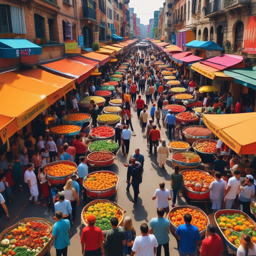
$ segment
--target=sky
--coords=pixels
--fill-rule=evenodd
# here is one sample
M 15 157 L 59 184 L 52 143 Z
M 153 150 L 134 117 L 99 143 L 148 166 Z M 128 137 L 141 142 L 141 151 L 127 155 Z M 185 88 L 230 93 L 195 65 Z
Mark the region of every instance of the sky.
M 136 13 L 138 18 L 140 18 L 140 23 L 146 25 L 150 24 L 149 23 L 149 19 L 153 18 L 154 16 L 154 11 L 159 10 L 160 7 L 163 7 L 163 4 L 164 0 L 130 0 L 129 6 L 130 8 L 134 8 L 134 12 Z

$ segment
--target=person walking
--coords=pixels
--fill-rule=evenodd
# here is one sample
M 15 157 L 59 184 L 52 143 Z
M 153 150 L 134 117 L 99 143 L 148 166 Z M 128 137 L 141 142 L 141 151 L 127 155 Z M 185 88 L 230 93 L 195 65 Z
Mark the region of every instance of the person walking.
M 175 207 L 176 199 L 179 191 L 181 190 L 183 182 L 183 177 L 181 173 L 179 172 L 180 170 L 179 166 L 175 166 L 175 172 L 171 174 L 171 180 L 170 184 L 172 189 L 172 207 Z
M 60 192 L 58 193 L 59 201 L 54 204 L 55 213 L 58 213 L 56 212 L 61 211 L 63 215 L 63 219 L 66 219 L 70 221 L 70 227 L 72 222 L 71 219 L 72 209 L 70 201 L 65 199 L 64 193 L 62 192 Z
M 42 192 L 42 196 L 44 200 L 44 202 L 43 206 L 45 207 L 47 204 L 47 199 L 49 196 L 49 189 L 48 185 L 47 178 L 46 179 L 47 174 L 45 170 L 45 168 L 41 167 L 40 169 L 39 167 L 38 178 L 38 179 L 40 183 L 40 187 Z
M 144 156 L 144 155 L 140 153 L 140 149 L 138 147 L 135 151 L 135 153 L 132 157 L 136 159 L 134 160 L 138 162 L 142 165 L 142 169 L 144 165 L 144 159 L 145 161 Z
M 161 136 L 160 132 L 157 128 L 156 130 L 156 125 L 153 125 L 153 128 L 149 133 L 150 148 L 149 153 L 152 154 L 152 148 L 154 145 L 154 153 L 156 156 L 157 152 L 158 142 Z
M 136 84 L 133 84 L 133 86 L 132 84 L 130 88 L 131 96 L 132 103 L 135 103 L 136 101 L 136 94 L 137 88 Z
M 126 239 L 124 230 L 122 227 L 118 227 L 118 220 L 116 217 L 112 217 L 114 218 L 111 218 L 111 225 L 112 229 L 107 233 L 105 241 L 105 245 L 107 254 L 107 256 L 123 256 L 123 246 L 126 245 Z
M 150 102 L 152 97 L 151 94 L 150 90 L 149 89 L 149 85 L 147 85 L 146 88 L 145 92 L 146 98 L 146 103 L 148 106 Z
M 133 246 L 135 237 L 136 237 L 136 232 L 133 226 L 132 219 L 131 217 L 127 216 L 124 219 L 123 227 L 124 227 L 125 232 L 126 244 L 124 246 L 124 252 L 125 256 L 130 255 L 132 246 Z
M 136 237 L 134 242 L 130 256 L 134 256 L 136 252 L 137 254 L 137 256 L 154 256 L 158 245 L 156 238 L 153 234 L 149 234 L 148 224 L 144 223 L 140 226 L 141 236 Z
M 210 199 L 212 203 L 212 207 L 213 211 L 220 210 L 221 208 L 222 202 L 224 197 L 224 193 L 226 185 L 225 181 L 221 179 L 221 175 L 222 176 L 220 172 L 215 172 L 214 179 L 215 177 L 215 181 L 212 182 L 209 187 L 210 193 Z
M 69 222 L 67 219 L 63 219 L 63 214 L 61 211 L 57 211 L 55 214 L 55 219 L 56 221 L 52 229 L 52 239 L 54 246 L 56 250 L 56 256 L 67 256 L 67 253 L 68 247 L 70 244 L 69 233 L 71 232 L 70 229 L 71 227 Z
M 137 112 L 137 116 L 140 120 L 140 115 L 142 110 L 143 110 L 145 103 L 143 99 L 141 99 L 141 95 L 139 95 L 137 100 L 136 101 Z
M 47 143 L 47 148 L 49 152 L 50 160 L 50 162 L 54 162 L 57 155 L 58 150 L 57 149 L 56 143 L 54 142 L 52 137 L 50 135 L 49 140 Z
M 19 186 L 20 191 L 23 191 L 22 186 L 22 181 L 21 183 L 23 173 L 22 169 L 22 165 L 20 161 L 19 155 L 15 155 L 14 157 L 14 161 L 15 161 L 13 165 L 12 171 L 12 175 L 15 182 L 15 184 L 18 188 Z
M 167 201 L 171 200 L 170 193 L 168 189 L 165 189 L 165 184 L 166 183 L 162 182 L 160 183 L 159 184 L 159 189 L 156 189 L 156 190 L 152 199 L 153 200 L 157 199 L 157 209 L 159 208 L 163 208 L 167 218 L 169 211 L 169 202 Z
M 28 163 L 26 173 L 25 171 L 24 178 L 24 182 L 27 183 L 30 190 L 30 195 L 29 199 L 31 202 L 34 196 L 34 204 L 40 204 L 42 203 L 38 201 L 38 197 L 39 193 L 38 189 L 37 180 L 36 176 L 33 170 L 34 170 L 34 165 L 30 163 Z
M 162 142 L 160 146 L 158 146 L 157 151 L 158 155 L 157 153 L 157 162 L 158 162 L 160 167 L 164 169 L 165 169 L 165 167 L 166 161 L 169 155 L 169 148 L 167 147 L 165 139 L 162 139 Z
M 150 222 L 150 228 L 149 233 L 153 233 L 156 239 L 158 244 L 156 256 L 161 256 L 161 249 L 163 245 L 164 250 L 164 254 L 165 256 L 169 256 L 169 237 L 168 233 L 170 225 L 170 221 L 168 219 L 164 218 L 165 210 L 164 208 L 160 207 L 158 207 L 157 210 L 157 216 L 156 218 L 152 218 Z
M 99 227 L 95 227 L 96 219 L 97 218 L 93 215 L 89 215 L 88 217 L 87 215 L 88 226 L 84 227 L 82 231 L 81 238 L 80 243 L 81 241 L 82 251 L 82 255 L 87 256 L 100 256 L 105 254 L 105 251 L 103 243 L 104 239 L 103 233 Z
M 140 116 L 142 127 L 142 132 L 144 132 L 147 124 L 148 118 L 148 114 L 146 108 L 144 108 L 142 112 L 141 110 Z
M 167 126 L 168 124 L 169 134 L 169 139 L 170 141 L 175 140 L 175 123 L 176 117 L 173 115 L 171 110 L 168 110 L 168 114 L 166 116 L 164 121 Z
M 79 164 L 79 160 L 80 156 L 85 156 L 85 154 L 87 150 L 87 146 L 85 146 L 85 145 L 82 141 L 82 137 L 80 135 L 76 135 L 76 139 L 73 141 L 72 146 L 75 147 L 76 151 L 76 162 L 77 166 Z
M 224 250 L 223 245 L 221 238 L 217 233 L 216 235 L 216 229 L 214 225 L 213 224 L 209 224 L 207 227 L 206 232 L 206 236 L 204 240 L 202 241 L 202 245 L 201 249 L 200 256 L 221 256 L 223 251 Z
M 237 256 L 255 256 L 256 254 L 256 245 L 251 241 L 251 237 L 249 235 L 245 234 L 243 234 L 240 241 L 240 245 L 237 250 Z
M 201 239 L 198 227 L 195 226 L 191 224 L 192 216 L 189 214 L 185 214 L 184 217 L 185 224 L 181 225 L 179 225 L 175 233 L 178 237 L 180 241 L 180 247 L 179 252 L 180 256 L 197 256 L 197 244 Z
M 149 140 L 150 140 L 149 136 L 149 132 L 153 129 L 153 121 L 150 117 L 149 122 L 146 127 L 146 134 L 147 140 L 147 144 L 149 144 Z
M 160 121 L 160 111 L 161 113 L 159 106 L 158 109 L 155 111 L 156 123 L 159 127 L 160 128 L 161 128 Z
M 156 109 L 155 105 L 156 106 L 154 103 L 150 111 L 150 115 L 154 123 L 154 118 Z
M 240 185 L 240 172 L 239 170 L 235 170 L 233 174 L 234 176 L 235 177 L 231 177 L 228 181 L 228 186 L 225 191 L 224 193 L 225 197 L 224 202 L 225 200 L 225 208 L 227 209 L 231 209 L 234 201 L 235 201 L 237 195 L 237 191 Z
M 80 187 L 84 186 L 83 185 L 84 178 L 88 175 L 89 171 L 88 173 L 87 159 L 86 156 L 80 156 L 79 159 L 80 160 L 80 164 L 79 164 L 77 169 L 78 173 Z
M 128 155 L 129 151 L 130 141 L 131 135 L 132 133 L 130 129 L 128 129 L 128 125 L 125 125 L 125 129 L 122 132 L 122 152 L 124 156 L 125 154 Z

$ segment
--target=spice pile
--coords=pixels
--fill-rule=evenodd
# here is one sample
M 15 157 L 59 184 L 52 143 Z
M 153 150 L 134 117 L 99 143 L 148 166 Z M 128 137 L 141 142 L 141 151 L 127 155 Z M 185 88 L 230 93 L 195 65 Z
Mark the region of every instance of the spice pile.
M 94 92 L 95 95 L 100 96 L 111 96 L 111 92 L 110 92 L 107 90 L 102 90 Z
M 182 112 L 186 110 L 186 107 L 180 105 L 176 105 L 173 104 L 169 105 L 164 106 L 164 110 L 172 110 L 172 112 L 177 113 Z
M 171 148 L 180 149 L 185 149 L 189 147 L 189 144 L 186 142 L 178 141 L 174 141 L 169 144 L 169 145 Z
M 211 135 L 212 132 L 207 128 L 199 127 L 189 127 L 185 129 L 184 132 L 185 133 L 192 136 L 199 136 L 197 137 L 203 136 L 207 136 Z
M 66 116 L 68 117 L 64 120 L 69 121 L 80 121 L 88 119 L 90 116 L 88 114 L 82 113 L 73 113 L 75 114 L 70 114 Z
M 184 94 L 186 93 L 182 94 L 179 94 L 175 95 L 175 98 L 178 99 L 186 100 L 187 99 L 191 99 L 194 97 L 192 95 L 188 94 Z
M 101 151 L 99 152 L 94 152 L 90 154 L 87 156 L 88 160 L 95 161 L 107 161 L 111 159 L 113 159 L 113 154 L 107 151 Z
M 99 116 L 98 115 L 97 121 L 105 123 L 112 123 L 116 122 L 120 120 L 120 116 L 119 115 L 111 114 L 103 114 Z

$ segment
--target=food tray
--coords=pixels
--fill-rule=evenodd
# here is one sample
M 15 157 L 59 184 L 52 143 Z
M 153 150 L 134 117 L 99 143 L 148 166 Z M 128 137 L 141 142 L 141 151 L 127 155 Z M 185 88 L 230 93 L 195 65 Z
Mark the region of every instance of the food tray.
M 116 154 L 119 149 L 119 144 L 117 148 L 118 149 L 116 149 L 112 151 L 108 151 L 114 154 Z M 88 152 L 92 153 L 93 152 L 101 152 L 99 151 L 91 151 L 89 148 L 90 142 L 88 145 Z M 113 140 L 112 139 L 112 141 L 113 141 Z M 117 144 L 117 143 L 116 142 L 116 144 Z
M 80 104 L 78 105 L 85 108 L 89 108 L 90 107 L 90 103 L 81 103 L 81 102 L 80 100 L 78 104 Z M 102 97 L 103 99 L 101 102 L 95 103 L 97 106 L 101 106 L 104 105 L 104 104 L 106 100 Z M 96 97 L 100 97 L 102 96 L 98 96 Z
M 105 121 L 107 122 L 102 121 L 98 121 L 98 117 L 97 119 L 97 122 L 102 125 L 114 125 L 118 123 L 120 121 L 121 117 L 117 115 L 119 118 L 117 121 L 109 122 Z
M 198 140 L 203 139 L 210 138 L 212 134 L 212 132 L 210 135 L 206 136 L 193 136 L 186 133 L 185 130 L 188 128 L 196 127 L 201 128 L 205 128 L 204 126 L 198 125 L 190 125 L 192 126 L 187 126 L 183 128 L 182 132 L 186 138 L 190 138 Z
M 111 165 L 114 161 L 116 157 L 112 152 L 108 151 L 95 151 L 97 152 L 92 152 L 88 155 L 87 156 L 88 163 L 93 166 L 98 167 L 105 167 Z M 95 153 L 99 153 L 100 152 L 107 152 L 112 154 L 113 155 L 112 159 L 105 161 L 94 161 L 89 159 L 89 157 L 90 155 Z
M 112 129 L 114 133 L 114 135 L 107 137 L 100 137 L 96 136 L 94 137 L 91 135 L 92 131 L 94 128 L 92 129 L 89 134 L 89 135 L 92 139 L 101 140 L 107 140 L 113 138 L 115 135 L 115 129 L 109 126 L 105 125 L 96 127 L 95 128 L 102 127 L 108 127 Z
M 176 116 L 176 122 L 180 123 L 185 122 L 183 123 L 187 124 L 192 122 L 193 123 L 198 121 L 199 119 L 199 117 L 197 117 L 193 119 L 181 119 L 177 117 L 178 113 Z
M 96 91 L 94 93 L 95 96 L 99 96 L 105 98 L 110 98 L 112 95 L 111 91 L 107 90 L 106 90 L 100 89 L 102 90 Z M 96 95 L 100 92 L 102 91 L 106 91 L 110 93 L 107 95 Z
M 217 140 L 209 139 L 203 139 L 195 141 L 192 145 L 192 147 L 195 152 L 195 153 L 199 154 L 212 155 L 216 154 L 216 150 L 217 151 L 216 149 L 214 153 L 210 153 L 199 151 L 194 148 L 197 144 L 205 141 L 213 141 L 217 142 Z
M 77 121 L 72 121 L 66 120 L 69 115 L 66 115 L 62 117 L 62 120 L 63 124 L 67 124 L 80 125 L 78 124 L 89 122 L 89 121 L 91 117 L 92 116 L 88 113 L 85 114 L 89 115 L 89 118 Z
M 75 126 L 79 127 L 79 130 L 75 132 L 71 133 L 56 133 L 51 131 L 51 128 L 50 130 L 50 134 L 57 135 L 58 136 L 62 135 L 67 136 L 71 136 L 78 135 L 80 132 L 82 128 L 83 127 L 81 127 L 78 125 Z M 61 123 L 60 125 L 56 125 L 59 126 L 63 126 Z M 56 127 L 55 125 L 54 127 Z
M 115 112 L 108 112 L 104 109 L 106 109 L 106 107 L 104 107 L 103 112 L 106 114 L 118 114 L 122 111 L 121 107 L 119 111 Z
M 188 146 L 187 148 L 172 148 L 171 146 L 167 146 L 170 147 L 168 148 L 174 151 L 178 151 L 182 152 L 183 151 L 187 151 L 190 147 L 189 143 L 185 142 L 189 145 Z M 173 142 L 179 142 L 177 141 L 172 141 L 172 142 L 168 144 L 171 144 Z

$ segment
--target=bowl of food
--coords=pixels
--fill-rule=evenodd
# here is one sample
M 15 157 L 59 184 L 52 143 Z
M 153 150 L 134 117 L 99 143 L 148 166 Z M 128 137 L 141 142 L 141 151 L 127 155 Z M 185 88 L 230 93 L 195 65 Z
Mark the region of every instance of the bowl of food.
M 88 147 L 89 152 L 95 152 L 102 151 L 106 150 L 111 152 L 115 154 L 119 148 L 119 144 L 118 144 L 112 140 L 98 140 L 90 143 Z
M 187 91 L 187 89 L 182 87 L 173 87 L 175 88 L 171 88 L 171 92 L 176 93 L 183 93 Z
M 190 147 L 189 143 L 182 141 L 174 141 L 170 142 L 168 146 L 170 147 L 168 148 L 174 151 L 185 151 L 189 149 Z
M 176 94 L 175 96 L 175 100 L 180 102 L 184 100 L 187 100 L 195 98 L 192 96 L 194 95 L 183 93 L 181 94 Z
M 105 101 L 106 100 L 102 97 L 98 96 L 88 96 L 84 98 L 79 101 L 79 105 L 82 107 L 87 108 L 89 108 L 91 100 L 93 100 L 96 105 L 100 106 L 104 105 Z
M 172 73 L 173 72 L 164 70 L 163 72 L 162 70 L 162 75 L 172 75 Z
M 56 135 L 72 136 L 77 135 L 80 133 L 81 129 L 81 127 L 77 125 L 58 125 L 50 128 L 50 133 Z
M 180 84 L 181 84 L 179 80 L 170 80 L 168 81 L 167 82 L 167 86 L 169 87 L 176 86 L 180 86 Z
M 73 113 L 71 114 L 65 115 L 62 119 L 63 123 L 66 124 L 79 124 L 89 122 L 91 115 L 87 113 Z
M 172 161 L 174 164 L 174 166 L 178 166 L 182 169 L 195 168 L 199 166 L 201 162 L 201 157 L 193 152 L 176 152 L 178 153 L 174 153 L 172 157 Z
M 180 123 L 184 122 L 186 124 L 192 122 L 193 122 L 193 123 L 198 121 L 199 119 L 199 118 L 195 113 L 191 112 L 183 112 L 176 115 L 176 122 Z
M 93 128 L 89 134 L 91 138 L 96 139 L 109 139 L 113 138 L 115 134 L 115 130 L 111 127 L 107 126 L 99 126 L 94 128 Z
M 217 140 L 207 139 L 202 139 L 195 141 L 192 145 L 192 147 L 196 153 L 201 154 L 216 154 L 216 152 Z
M 108 98 L 112 96 L 112 95 L 111 91 L 107 90 L 98 90 L 100 91 L 96 91 L 95 90 L 94 95 L 99 96 L 106 98 Z
M 110 125 L 114 125 L 120 121 L 121 117 L 119 115 L 113 114 L 101 114 L 103 115 L 99 115 L 97 119 L 97 122 L 102 125 L 108 124 Z
M 122 99 L 113 99 L 109 101 L 109 105 L 113 106 L 117 106 L 121 107 L 123 102 Z
M 163 106 L 163 110 L 162 110 L 165 117 L 168 113 L 168 110 L 171 110 L 173 114 L 174 112 L 175 114 L 177 113 L 184 112 L 186 109 L 186 107 L 181 105 L 171 104 L 169 105 L 167 105 Z
M 118 114 L 123 110 L 119 107 L 115 106 L 106 106 L 103 110 L 104 113 L 107 114 Z
M 166 80 L 175 80 L 176 78 L 177 77 L 173 76 L 169 75 L 171 76 L 164 76 L 163 79 Z

